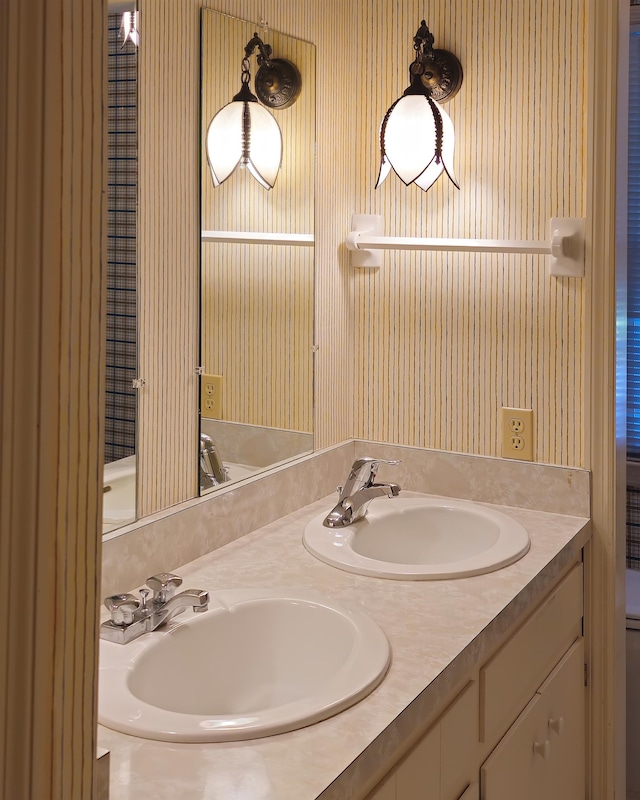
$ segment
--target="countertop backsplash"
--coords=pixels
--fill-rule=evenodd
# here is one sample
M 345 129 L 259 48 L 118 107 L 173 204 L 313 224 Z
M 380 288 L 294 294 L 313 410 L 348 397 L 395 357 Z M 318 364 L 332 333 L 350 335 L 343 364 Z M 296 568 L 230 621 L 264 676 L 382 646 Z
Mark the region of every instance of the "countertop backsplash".
M 102 596 L 127 591 L 144 583 L 149 575 L 173 570 L 330 494 L 344 481 L 354 460 L 365 455 L 383 459 L 400 460 L 397 466 L 380 465 L 378 480 L 395 482 L 405 490 L 588 518 L 590 511 L 590 474 L 587 470 L 356 440 L 352 440 L 315 453 L 192 501 L 186 502 L 120 529 L 103 540 Z

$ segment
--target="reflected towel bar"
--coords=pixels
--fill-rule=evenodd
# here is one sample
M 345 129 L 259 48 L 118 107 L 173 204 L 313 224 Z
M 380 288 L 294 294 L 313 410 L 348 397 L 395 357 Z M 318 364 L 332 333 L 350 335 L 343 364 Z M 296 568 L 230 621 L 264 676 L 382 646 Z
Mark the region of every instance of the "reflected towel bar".
M 392 237 L 382 235 L 382 217 L 378 215 L 352 215 L 352 230 L 346 238 L 346 246 L 351 252 L 351 266 L 362 268 L 378 268 L 381 264 L 381 250 L 392 249 L 396 250 L 523 254 L 536 254 L 551 255 L 549 275 L 571 277 L 584 277 L 584 220 L 580 218 L 554 218 L 550 220 L 550 235 L 548 241 L 519 241 L 475 239 Z
M 278 244 L 300 246 L 313 246 L 314 242 L 314 234 L 307 234 L 256 232 L 232 231 L 216 231 L 202 230 L 201 237 L 202 242 L 217 242 L 251 244 L 268 244 L 273 245 Z

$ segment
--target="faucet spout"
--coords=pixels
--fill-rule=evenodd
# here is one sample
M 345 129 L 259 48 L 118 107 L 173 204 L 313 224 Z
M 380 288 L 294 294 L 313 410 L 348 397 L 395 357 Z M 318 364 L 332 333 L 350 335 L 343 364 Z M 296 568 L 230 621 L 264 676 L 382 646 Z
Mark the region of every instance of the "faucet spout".
M 401 488 L 395 484 L 373 483 L 358 490 L 353 494 L 341 499 L 323 521 L 323 525 L 331 528 L 348 526 L 357 520 L 365 516 L 369 504 L 373 499 L 386 496 L 391 498 L 399 495 Z
M 166 623 L 178 614 L 191 607 L 195 613 L 199 613 L 207 611 L 209 602 L 209 594 L 206 590 L 188 589 L 180 593 L 172 596 L 165 604 L 152 611 L 150 630 L 154 630 L 161 625 Z
M 401 489 L 397 484 L 374 483 L 380 462 L 396 466 L 400 461 L 364 457 L 354 461 L 344 486 L 338 487 L 338 503 L 323 521 L 323 525 L 331 528 L 348 526 L 357 520 L 365 516 L 370 502 L 375 498 L 384 496 L 393 497 L 398 496 Z

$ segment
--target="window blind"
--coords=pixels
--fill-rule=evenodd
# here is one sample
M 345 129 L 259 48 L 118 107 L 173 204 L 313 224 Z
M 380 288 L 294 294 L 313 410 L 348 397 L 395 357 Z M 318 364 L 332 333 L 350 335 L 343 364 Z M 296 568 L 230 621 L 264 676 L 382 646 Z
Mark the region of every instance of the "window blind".
M 106 386 L 105 409 L 105 464 L 135 453 L 136 395 L 131 382 L 136 377 L 137 305 L 136 297 L 137 229 L 137 49 L 129 40 L 123 47 L 120 32 L 121 14 L 111 13 L 108 18 L 108 213 L 107 298 Z
M 630 38 L 629 67 L 629 121 L 628 144 L 628 284 L 627 337 L 627 445 L 629 457 L 640 458 L 640 31 L 632 31 Z

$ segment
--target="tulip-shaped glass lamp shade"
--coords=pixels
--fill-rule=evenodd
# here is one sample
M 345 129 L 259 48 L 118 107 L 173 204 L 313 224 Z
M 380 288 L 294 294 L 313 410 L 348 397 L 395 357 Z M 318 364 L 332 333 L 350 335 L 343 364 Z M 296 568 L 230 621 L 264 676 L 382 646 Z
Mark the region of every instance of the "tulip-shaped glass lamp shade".
M 256 32 L 245 48 L 241 76 L 242 84 L 240 92 L 214 116 L 207 130 L 206 141 L 207 158 L 215 188 L 228 179 L 237 167 L 246 168 L 267 191 L 274 186 L 282 160 L 282 136 L 278 124 L 273 116 L 251 91 L 249 84 L 251 76 L 249 58 L 257 48 L 259 52 L 257 58 L 259 68 L 256 77 L 256 90 L 262 102 L 276 109 L 286 108 L 295 102 L 300 92 L 301 78 L 296 66 L 286 59 L 271 59 L 272 48 L 261 40 Z
M 271 189 L 275 183 L 282 159 L 282 138 L 280 129 L 275 119 L 269 111 L 259 103 L 248 87 L 248 82 L 243 82 L 241 91 L 214 116 L 207 130 L 206 141 L 207 158 L 215 188 L 228 179 L 237 167 L 247 168 L 256 180 L 267 190 Z
M 462 69 L 456 57 L 446 51 L 433 49 L 433 37 L 423 21 L 414 39 L 414 48 L 417 52 L 416 59 L 410 66 L 411 82 L 401 98 L 395 101 L 385 114 L 380 131 L 381 162 L 376 188 L 381 185 L 392 169 L 406 185 L 414 183 L 426 192 L 444 171 L 455 186 L 460 188 L 454 173 L 453 162 L 455 138 L 453 124 L 449 116 L 438 101 L 450 98 L 458 91 L 462 81 Z

